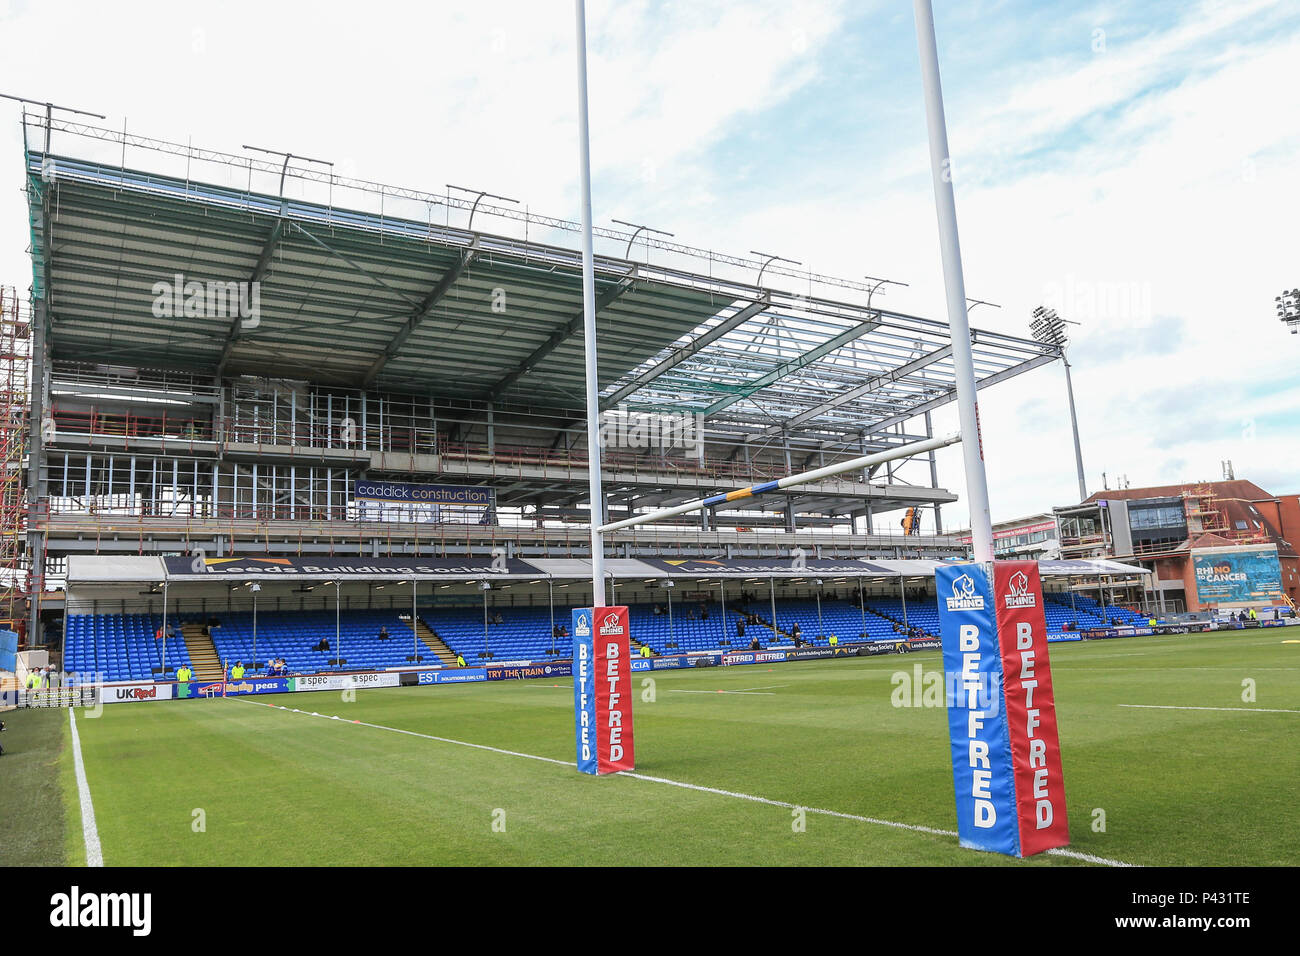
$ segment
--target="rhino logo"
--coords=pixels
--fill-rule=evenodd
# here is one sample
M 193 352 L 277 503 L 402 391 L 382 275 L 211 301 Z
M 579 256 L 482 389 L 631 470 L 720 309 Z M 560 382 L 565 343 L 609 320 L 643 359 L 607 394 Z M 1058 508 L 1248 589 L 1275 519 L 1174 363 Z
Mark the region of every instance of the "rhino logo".
M 977 591 L 976 583 L 969 573 L 963 573 L 952 582 L 952 597 L 945 599 L 948 611 L 973 610 L 982 610 L 984 606 L 984 599 Z
M 1009 609 L 1035 607 L 1037 602 L 1035 594 L 1030 591 L 1030 583 L 1026 574 L 1022 571 L 1017 571 L 1010 578 L 1008 582 L 1008 592 L 1004 597 L 1004 606 Z

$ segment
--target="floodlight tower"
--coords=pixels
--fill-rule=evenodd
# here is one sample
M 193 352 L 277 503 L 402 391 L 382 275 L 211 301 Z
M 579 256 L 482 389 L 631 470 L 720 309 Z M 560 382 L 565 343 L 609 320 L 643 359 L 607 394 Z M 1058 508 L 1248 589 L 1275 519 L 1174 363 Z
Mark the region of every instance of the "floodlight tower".
M 1072 321 L 1062 319 L 1055 310 L 1040 306 L 1033 311 L 1030 326 L 1032 336 L 1035 340 L 1059 348 L 1065 369 L 1069 407 L 1075 452 L 1080 503 L 1087 499 L 1085 478 L 1069 362 L 1065 350 L 1069 340 L 1067 324 L 1080 324 Z
M 1293 288 L 1289 292 L 1285 290 L 1275 298 L 1276 307 L 1279 320 L 1285 323 L 1292 334 L 1300 333 L 1300 289 Z

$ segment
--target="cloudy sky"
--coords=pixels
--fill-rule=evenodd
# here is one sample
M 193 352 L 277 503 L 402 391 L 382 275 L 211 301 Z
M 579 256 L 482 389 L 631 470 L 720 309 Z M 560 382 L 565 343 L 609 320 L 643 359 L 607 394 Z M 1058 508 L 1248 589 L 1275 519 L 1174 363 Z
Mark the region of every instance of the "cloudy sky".
M 935 0 L 968 294 L 1002 305 L 973 312 L 974 324 L 1023 335 L 1033 307 L 1045 301 L 1080 324 L 1071 353 L 1089 491 L 1126 476 L 1132 486 L 1219 478 L 1223 459 L 1273 493 L 1300 492 L 1300 343 L 1275 318 L 1273 296 L 1300 283 L 1300 5 L 1291 0 L 1076 2 Z M 333 160 L 341 173 L 433 190 L 463 182 L 526 200 L 532 209 L 577 218 L 573 12 L 569 0 L 486 3 L 118 3 L 0 0 L 0 90 L 108 114 L 111 126 L 234 152 L 247 142 Z M 826 274 L 890 276 L 911 284 L 888 297 L 893 308 L 942 318 L 943 292 L 911 5 L 902 0 L 695 2 L 590 1 L 588 11 L 595 216 L 655 224 L 693 245 L 740 254 L 771 249 Z M 1077 499 L 1063 375 L 1059 367 L 1038 370 L 980 396 L 994 519 L 1013 518 Z M 17 106 L 0 109 L 0 284 L 31 282 Z M 950 450 L 941 460 L 941 484 L 964 492 L 959 453 Z M 960 503 L 944 511 L 948 528 L 967 520 Z

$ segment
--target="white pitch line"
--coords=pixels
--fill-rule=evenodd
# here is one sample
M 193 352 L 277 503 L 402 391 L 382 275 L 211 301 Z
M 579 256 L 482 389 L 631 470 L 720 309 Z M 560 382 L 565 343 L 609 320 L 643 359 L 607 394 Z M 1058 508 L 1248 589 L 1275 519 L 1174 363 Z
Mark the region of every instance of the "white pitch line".
M 287 712 L 330 720 L 334 720 L 422 738 L 507 755 L 568 766 L 571 762 L 518 752 L 416 732 L 399 728 L 394 728 L 336 716 L 303 711 L 284 707 Z M 262 704 L 262 702 L 246 700 L 240 697 L 225 698 L 239 703 Z M 279 705 L 263 704 L 274 709 L 281 709 Z
M 1153 709 L 1186 710 L 1210 711 L 1281 713 L 1300 714 L 1300 710 L 1271 709 L 1259 708 L 1235 707 L 1176 706 L 1170 705 L 1154 705 L 1120 704 L 1118 706 L 1130 708 Z
M 761 695 L 774 696 L 773 692 L 750 691 L 701 690 L 686 689 L 670 689 L 669 692 L 680 693 L 711 694 L 746 695 Z
M 917 825 L 885 820 L 769 799 L 764 797 L 645 775 L 630 770 L 611 775 L 618 777 L 626 777 L 788 809 L 800 809 L 810 813 L 944 837 L 958 837 L 957 832 Z M 513 751 L 359 721 L 265 704 L 273 709 L 284 709 L 288 712 L 343 722 L 496 753 L 571 767 L 574 762 Z M 1063 848 L 1056 848 L 1045 851 L 1050 855 L 1067 857 L 1100 865 L 1115 867 L 1131 867 L 1135 865 Z M 260 703 L 236 697 L 223 699 L 244 703 L 255 704 Z
M 84 767 L 75 717 L 75 708 L 69 707 L 72 746 L 73 750 L 75 779 L 77 784 L 81 811 L 83 835 L 86 853 L 86 865 L 92 867 L 103 867 L 102 849 L 95 819 L 93 804 Z

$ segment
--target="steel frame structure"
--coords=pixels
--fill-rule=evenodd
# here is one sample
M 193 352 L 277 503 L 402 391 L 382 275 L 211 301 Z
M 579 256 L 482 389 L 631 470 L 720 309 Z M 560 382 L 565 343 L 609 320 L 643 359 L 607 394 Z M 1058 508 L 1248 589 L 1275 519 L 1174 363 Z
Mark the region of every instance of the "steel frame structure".
M 569 537 L 587 506 L 583 396 L 581 252 L 569 245 L 580 224 L 472 195 L 440 194 L 343 177 L 322 164 L 214 151 L 29 112 L 23 118 L 34 271 L 31 415 L 54 422 L 49 435 L 33 430 L 28 463 L 29 500 L 49 505 L 54 473 L 59 509 L 78 496 L 108 505 L 108 516 L 73 506 L 32 526 L 27 546 L 41 568 L 47 529 L 60 536 L 53 558 L 87 548 L 87 526 L 117 551 L 183 540 L 232 549 L 260 537 L 270 550 L 295 547 L 282 528 L 297 530 L 299 548 L 333 550 L 336 537 L 368 552 L 419 549 L 420 527 L 349 527 L 339 475 L 491 484 L 510 525 L 497 530 L 520 551 L 576 553 Z M 609 520 L 932 438 L 931 413 L 956 399 L 948 323 L 881 306 L 888 280 L 855 281 L 804 271 L 777 257 L 751 258 L 698 249 L 656 233 L 593 227 L 600 408 L 703 417 L 703 451 L 694 463 L 638 453 L 611 457 L 603 486 Z M 956 497 L 940 488 L 932 452 L 788 492 L 771 505 L 709 515 L 723 527 L 677 525 L 622 534 L 617 546 L 661 548 L 690 536 L 697 554 L 747 548 L 753 534 L 797 533 L 819 548 L 837 539 L 853 554 L 959 553 L 956 540 L 930 536 L 891 544 L 872 524 L 882 512 L 918 505 L 935 511 Z M 256 283 L 261 292 L 261 319 L 253 328 L 236 316 L 177 318 L 154 314 L 155 284 L 180 273 L 201 281 Z M 987 387 L 1062 357 L 1052 345 L 985 329 L 970 332 L 978 388 Z M 153 514 L 127 485 L 157 469 L 170 490 L 152 498 L 195 514 Z M 349 448 L 331 439 L 343 418 L 356 420 L 359 439 Z M 467 529 L 452 536 L 468 549 L 497 531 Z M 240 410 L 269 401 L 270 421 Z M 493 305 L 502 290 L 511 302 L 503 315 Z

